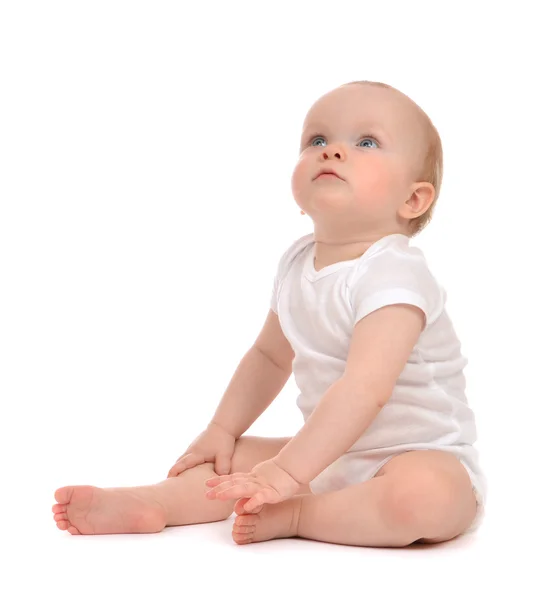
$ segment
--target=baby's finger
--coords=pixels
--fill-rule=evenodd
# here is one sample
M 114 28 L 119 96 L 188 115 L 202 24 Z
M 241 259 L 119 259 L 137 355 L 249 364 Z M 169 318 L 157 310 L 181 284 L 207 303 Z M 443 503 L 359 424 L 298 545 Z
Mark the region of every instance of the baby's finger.
M 227 477 L 231 477 L 227 475 L 228 476 L 219 476 L 212 478 L 208 479 L 205 481 L 205 485 L 209 487 L 214 487 L 223 482 L 227 480 L 225 479 L 221 479 Z
M 173 477 L 177 476 L 186 470 L 194 467 L 205 462 L 205 458 L 199 455 L 191 453 L 192 454 L 185 455 L 182 459 L 178 460 L 174 466 L 169 470 L 168 477 Z
M 245 473 L 237 472 L 239 473 L 235 473 L 226 475 L 217 475 L 206 480 L 205 483 L 208 487 L 212 487 L 228 481 L 235 481 L 240 479 L 249 477 L 249 474 Z
M 265 503 L 261 491 L 249 499 L 247 503 L 244 504 L 242 508 L 247 512 L 251 512 Z
M 179 463 L 176 463 L 170 470 L 167 475 L 167 478 L 174 477 L 178 476 L 180 473 L 184 471 L 184 470 Z
M 224 481 L 213 487 L 216 493 L 230 489 L 236 485 L 243 484 L 250 481 L 255 481 L 246 476 L 244 477 L 235 477 L 234 475 L 230 475 L 228 480 Z
M 247 480 L 235 483 L 228 482 L 208 491 L 206 495 L 209 498 L 225 500 L 226 499 L 238 499 L 245 496 L 250 497 L 262 489 L 262 486 L 252 481 Z

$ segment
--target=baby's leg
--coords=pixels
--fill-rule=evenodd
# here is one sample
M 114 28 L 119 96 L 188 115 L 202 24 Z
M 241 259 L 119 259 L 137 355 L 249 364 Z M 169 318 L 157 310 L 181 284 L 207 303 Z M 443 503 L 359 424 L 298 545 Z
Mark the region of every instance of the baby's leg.
M 105 489 L 88 486 L 76 486 L 60 488 L 54 493 L 57 504 L 53 506 L 54 518 L 59 529 L 66 530 L 73 534 L 151 533 L 160 531 L 166 526 L 172 526 L 212 522 L 226 519 L 232 514 L 235 501 L 210 500 L 205 497 L 205 480 L 215 475 L 212 463 L 206 463 L 185 471 L 177 477 L 167 479 L 155 485 L 135 487 Z M 276 456 L 291 438 L 265 438 L 253 436 L 244 436 L 237 440 L 231 466 L 231 472 L 249 472 L 256 464 Z

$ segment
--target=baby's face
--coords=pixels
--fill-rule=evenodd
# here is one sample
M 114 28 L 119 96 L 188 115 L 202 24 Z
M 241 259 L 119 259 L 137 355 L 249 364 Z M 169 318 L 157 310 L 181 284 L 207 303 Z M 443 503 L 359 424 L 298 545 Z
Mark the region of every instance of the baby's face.
M 399 209 L 409 198 L 426 149 L 426 136 L 416 111 L 408 99 L 394 90 L 364 85 L 348 85 L 334 90 L 319 99 L 309 111 L 304 122 L 299 159 L 292 177 L 292 189 L 296 202 L 317 224 L 328 223 L 340 227 L 363 231 L 387 233 L 402 228 L 406 223 L 399 214 Z M 316 177 L 320 170 L 325 168 L 334 170 L 342 179 L 335 177 Z

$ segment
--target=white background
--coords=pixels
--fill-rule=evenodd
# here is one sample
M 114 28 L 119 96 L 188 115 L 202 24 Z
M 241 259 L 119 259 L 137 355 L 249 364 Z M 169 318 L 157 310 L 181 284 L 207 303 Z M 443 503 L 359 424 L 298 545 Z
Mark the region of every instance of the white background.
M 0 347 L 2 554 L 0 596 L 12 599 L 44 595 L 58 598 L 187 597 L 326 597 L 383 593 L 382 597 L 475 598 L 504 591 L 533 599 L 548 597 L 542 558 L 549 529 L 546 515 L 547 349 L 547 163 L 547 45 L 540 3 L 348 2 L 25 2 L 0 3 Z M 312 102 L 332 88 L 360 78 L 389 83 L 410 96 L 429 114 L 441 134 L 445 155 L 444 181 L 433 223 L 412 243 L 422 248 L 433 271 L 448 293 L 448 309 L 467 357 L 468 399 L 477 416 L 481 460 L 490 484 L 485 525 L 477 533 L 442 546 L 396 550 L 356 548 L 295 539 L 239 547 L 231 541 L 231 521 L 171 529 L 154 536 L 72 536 L 55 528 L 51 512 L 55 488 L 70 484 L 122 486 L 157 482 L 210 419 L 241 357 L 254 341 L 266 317 L 278 258 L 293 240 L 313 230 L 291 197 L 290 177 L 297 158 L 301 123 Z M 256 436 L 292 436 L 302 424 L 293 377 L 275 402 L 247 432 Z

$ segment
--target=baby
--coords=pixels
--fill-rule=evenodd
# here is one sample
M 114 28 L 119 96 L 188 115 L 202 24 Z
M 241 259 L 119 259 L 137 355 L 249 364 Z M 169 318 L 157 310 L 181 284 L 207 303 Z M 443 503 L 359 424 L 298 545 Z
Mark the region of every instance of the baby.
M 55 492 L 54 518 L 59 529 L 75 534 L 139 533 L 160 532 L 164 527 L 219 521 L 236 512 L 232 535 L 237 545 L 290 536 L 355 546 L 402 547 L 416 542 L 437 544 L 477 528 L 482 518 L 487 485 L 478 461 L 475 418 L 466 399 L 463 369 L 467 362 L 445 307 L 446 294 L 431 273 L 422 252 L 409 241 L 429 223 L 442 180 L 442 149 L 439 135 L 427 115 L 406 95 L 383 83 L 362 81 L 345 84 L 319 98 L 305 117 L 299 158 L 291 180 L 296 204 L 313 220 L 314 232 L 295 241 L 280 258 L 269 313 L 256 341 L 242 359 L 209 425 L 192 443 L 159 484 L 140 487 L 101 489 L 89 486 L 63 487 Z M 293 438 L 266 438 L 243 435 L 280 392 L 293 372 L 300 393 L 296 401 L 304 416 L 304 425 Z

